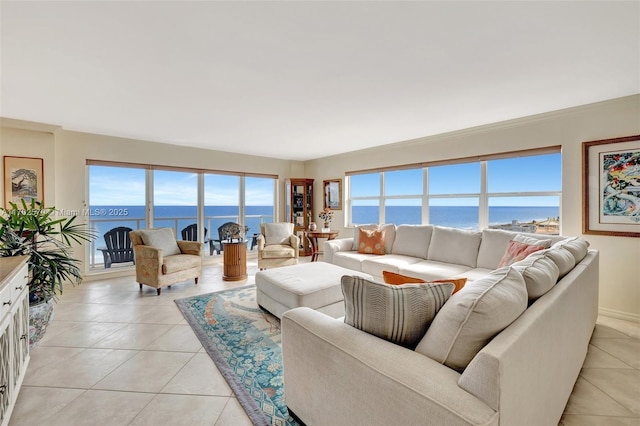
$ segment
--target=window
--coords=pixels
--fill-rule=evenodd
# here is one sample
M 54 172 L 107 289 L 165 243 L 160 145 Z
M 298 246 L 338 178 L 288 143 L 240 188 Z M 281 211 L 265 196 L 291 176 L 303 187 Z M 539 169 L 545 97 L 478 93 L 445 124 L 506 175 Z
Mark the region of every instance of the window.
M 559 233 L 561 188 L 561 154 L 558 146 L 553 148 L 497 155 L 479 159 L 432 165 L 426 164 L 412 168 L 362 173 L 352 172 L 347 174 L 347 220 L 350 225 L 373 223 L 415 224 L 424 223 L 476 230 L 488 227 L 543 233 Z
M 178 239 L 182 238 L 182 229 L 195 223 L 201 236 L 206 229 L 206 238 L 218 239 L 218 227 L 227 221 L 248 225 L 250 233 L 259 232 L 259 223 L 274 220 L 276 201 L 275 190 L 278 176 L 266 176 L 219 173 L 203 170 L 182 169 L 173 167 L 106 162 L 87 159 L 89 187 L 89 205 L 86 212 L 90 217 L 90 226 L 98 232 L 98 237 L 90 246 L 89 269 L 100 269 L 104 267 L 101 248 L 105 245 L 103 235 L 113 227 L 124 226 L 134 229 L 147 228 L 151 222 L 153 227 L 171 227 Z M 129 263 L 112 267 L 130 267 Z M 209 255 L 209 249 L 205 246 L 204 254 Z M 198 199 L 204 200 L 200 206 Z

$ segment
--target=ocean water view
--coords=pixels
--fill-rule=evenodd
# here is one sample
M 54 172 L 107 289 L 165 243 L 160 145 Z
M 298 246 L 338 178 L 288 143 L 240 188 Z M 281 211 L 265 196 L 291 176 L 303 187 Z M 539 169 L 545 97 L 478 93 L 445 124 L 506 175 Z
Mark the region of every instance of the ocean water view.
M 100 237 L 114 226 L 125 226 L 134 229 L 145 228 L 147 225 L 145 219 L 145 206 L 90 206 L 89 213 L 91 223 Z M 489 208 L 489 225 L 511 224 L 513 220 L 524 223 L 534 220 L 539 221 L 559 217 L 559 207 L 496 206 Z M 470 206 L 431 206 L 429 210 L 430 224 L 468 229 L 479 229 L 478 207 Z M 155 227 L 170 227 L 176 229 L 179 239 L 181 230 L 196 221 L 197 211 L 196 206 L 154 206 Z M 208 232 L 207 236 L 212 235 L 217 239 L 217 228 L 226 222 L 239 222 L 239 206 L 206 206 L 205 211 L 205 226 Z M 421 224 L 421 206 L 388 206 L 385 211 L 386 223 L 405 224 Z M 249 227 L 248 235 L 259 232 L 260 222 L 273 222 L 273 208 L 269 206 L 245 206 L 245 224 Z M 378 206 L 353 206 L 354 223 L 379 223 Z M 99 238 L 96 244 L 101 246 Z M 316 216 L 315 221 L 321 222 Z

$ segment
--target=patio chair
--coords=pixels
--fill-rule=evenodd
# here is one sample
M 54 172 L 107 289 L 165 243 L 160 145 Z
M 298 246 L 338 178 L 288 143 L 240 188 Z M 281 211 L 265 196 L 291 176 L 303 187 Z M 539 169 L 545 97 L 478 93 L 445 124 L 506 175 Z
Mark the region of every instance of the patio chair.
M 187 241 L 198 241 L 198 235 L 197 224 L 191 224 L 181 230 L 182 240 Z M 204 244 L 209 243 L 210 256 L 213 255 L 214 248 L 217 252 L 217 254 L 220 254 L 221 250 L 220 244 L 216 245 L 213 240 L 207 237 L 208 230 L 205 226 L 204 231 Z
M 216 243 L 219 249 L 218 251 L 218 255 L 222 249 L 222 241 L 241 241 L 244 237 L 250 228 L 246 226 L 244 228 L 244 235 L 241 230 L 241 226 L 237 223 L 233 222 L 226 222 L 218 228 L 218 239 L 211 240 L 215 245 Z
M 135 264 L 134 254 L 129 234 L 132 229 L 127 227 L 117 227 L 110 230 L 104 234 L 104 238 L 106 247 L 97 248 L 102 251 L 104 264 L 104 268 L 110 268 L 113 263 L 125 263 L 132 262 Z

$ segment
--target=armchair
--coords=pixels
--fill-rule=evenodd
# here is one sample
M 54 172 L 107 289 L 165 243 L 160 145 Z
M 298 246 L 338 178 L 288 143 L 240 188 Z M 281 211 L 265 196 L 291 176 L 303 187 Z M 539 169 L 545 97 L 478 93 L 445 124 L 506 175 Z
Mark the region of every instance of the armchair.
M 159 296 L 163 287 L 169 287 L 173 284 L 195 278 L 196 286 L 202 269 L 202 260 L 203 244 L 195 241 L 176 241 L 172 228 L 159 228 L 133 231 L 129 233 L 135 256 L 136 278 L 141 290 L 143 284 L 156 288 Z
M 285 222 L 280 222 L 276 223 L 262 223 L 260 226 L 261 233 L 257 236 L 258 254 L 258 266 L 260 270 L 270 267 L 277 267 L 297 264 L 299 259 L 299 248 L 300 240 L 298 236 L 294 234 L 294 224 Z

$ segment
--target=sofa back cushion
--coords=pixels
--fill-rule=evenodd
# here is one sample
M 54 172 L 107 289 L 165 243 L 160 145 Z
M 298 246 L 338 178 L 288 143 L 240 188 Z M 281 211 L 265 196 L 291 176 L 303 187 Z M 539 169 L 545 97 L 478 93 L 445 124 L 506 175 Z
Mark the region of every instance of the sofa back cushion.
M 342 289 L 345 303 L 345 323 L 373 335 L 400 345 L 413 349 L 423 336 L 436 314 L 449 298 L 454 290 L 454 285 L 450 283 L 438 284 L 407 284 L 399 286 L 393 286 L 368 280 L 358 276 L 350 276 L 344 275 L 341 280 Z
M 391 253 L 394 254 L 403 255 L 425 259 L 427 259 L 427 254 L 433 231 L 433 226 L 429 225 L 399 225 L 396 229 L 396 234 Z
M 568 250 L 574 257 L 576 264 L 580 262 L 586 255 L 588 251 L 589 246 L 589 242 L 579 237 L 573 237 L 560 241 L 556 242 L 552 247 L 557 248 L 562 247 Z
M 159 228 L 155 229 L 145 229 L 139 231 L 144 245 L 150 246 L 162 250 L 163 256 L 169 256 L 179 254 L 181 254 L 181 252 L 171 228 Z
M 474 268 L 476 267 L 478 252 L 482 236 L 481 232 L 472 231 L 438 226 L 434 226 L 430 244 L 428 251 L 428 260 L 431 260 L 468 266 Z M 502 256 L 504 250 L 499 254 Z
M 534 253 L 526 258 L 511 265 L 516 269 L 521 272 L 524 278 L 526 285 L 529 300 L 532 301 L 547 293 L 556 283 L 559 276 L 559 269 L 553 260 L 549 256 L 544 253 Z
M 480 268 L 494 269 L 498 268 L 500 261 L 506 250 L 510 240 L 514 240 L 523 243 L 532 245 L 535 240 L 536 245 L 541 245 L 545 248 L 549 248 L 555 238 L 544 236 L 538 238 L 536 234 L 519 233 L 504 230 L 487 228 L 482 231 L 482 239 L 479 250 L 477 260 L 477 267 Z
M 471 282 L 450 298 L 437 315 L 424 337 L 416 347 L 416 351 L 425 355 L 458 371 L 462 371 L 479 351 L 496 335 L 518 318 L 526 310 L 528 301 L 525 281 L 521 273 L 513 267 L 506 267 L 494 271 L 481 279 Z
M 563 277 L 570 271 L 573 269 L 576 263 L 573 254 L 569 250 L 561 246 L 557 247 L 553 247 L 546 249 L 536 253 L 537 256 L 539 252 L 552 260 L 557 266 L 559 270 L 559 280 Z

